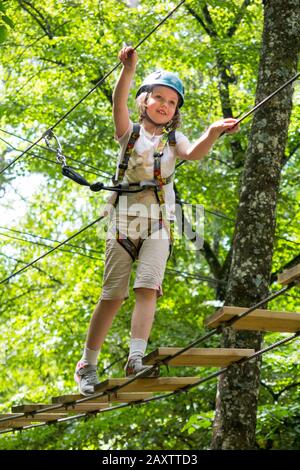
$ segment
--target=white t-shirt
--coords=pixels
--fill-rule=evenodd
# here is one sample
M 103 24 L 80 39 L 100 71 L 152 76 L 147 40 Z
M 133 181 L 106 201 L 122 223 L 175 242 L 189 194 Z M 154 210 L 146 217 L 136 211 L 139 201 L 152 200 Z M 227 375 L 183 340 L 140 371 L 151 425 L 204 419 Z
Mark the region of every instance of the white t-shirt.
M 140 135 L 134 146 L 123 181 L 130 183 L 139 182 L 145 180 L 153 180 L 154 176 L 154 154 L 158 147 L 164 135 L 151 135 L 141 124 L 140 131 Z M 149 209 L 148 216 L 155 219 L 159 218 L 159 206 L 155 194 L 153 190 L 145 190 L 138 193 L 125 193 L 120 196 L 118 203 L 119 212 L 132 216 L 138 215 L 143 216 L 140 211 L 137 205 L 143 204 Z M 167 143 L 164 148 L 163 156 L 161 158 L 161 174 L 163 178 L 170 176 L 175 170 L 176 157 L 185 152 L 190 145 L 188 138 L 181 132 L 175 130 L 176 146 L 172 147 Z M 171 220 L 175 220 L 175 194 L 172 182 L 163 186 L 167 218 Z M 122 161 L 128 142 L 133 130 L 133 124 L 130 120 L 128 131 L 121 137 L 116 139 L 119 143 L 121 148 L 117 165 Z M 108 200 L 109 204 L 114 204 L 118 193 L 114 193 Z

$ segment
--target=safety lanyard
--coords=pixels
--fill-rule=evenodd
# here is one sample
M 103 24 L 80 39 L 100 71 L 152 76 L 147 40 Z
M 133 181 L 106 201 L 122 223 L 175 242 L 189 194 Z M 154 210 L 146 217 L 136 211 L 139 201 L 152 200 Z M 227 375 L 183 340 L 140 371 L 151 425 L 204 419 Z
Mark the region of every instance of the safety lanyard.
M 166 145 L 168 144 L 173 147 L 176 145 L 175 137 L 175 133 L 174 131 L 166 135 L 166 139 L 162 139 L 159 144 L 157 150 L 154 154 L 154 179 L 156 183 L 156 195 L 160 208 L 160 215 L 161 219 L 164 224 L 166 229 L 169 233 L 171 244 L 173 241 L 173 233 L 172 226 L 166 216 L 166 211 L 164 193 L 163 187 L 166 183 L 166 178 L 163 178 L 161 174 L 161 160 L 163 156 Z M 173 173 L 170 179 L 172 180 Z

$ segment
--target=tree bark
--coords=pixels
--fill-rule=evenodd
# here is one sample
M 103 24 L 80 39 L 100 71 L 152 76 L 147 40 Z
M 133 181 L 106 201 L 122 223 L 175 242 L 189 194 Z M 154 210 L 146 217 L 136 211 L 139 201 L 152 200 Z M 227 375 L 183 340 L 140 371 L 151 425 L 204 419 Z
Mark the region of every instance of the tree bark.
M 226 305 L 249 307 L 267 296 L 271 273 L 273 248 L 275 235 L 276 209 L 281 170 L 284 163 L 284 154 L 292 105 L 293 87 L 289 86 L 256 112 L 253 119 L 249 143 L 246 155 L 244 172 L 240 190 L 240 200 L 233 244 L 233 254 L 225 301 Z M 257 405 L 260 379 L 260 360 L 256 359 L 241 365 L 232 366 L 227 373 L 219 377 L 212 445 L 212 449 L 255 449 L 255 436 Z M 300 11 L 299 0 L 265 0 L 264 5 L 264 25 L 256 99 L 257 103 L 294 75 L 297 70 L 297 61 L 299 54 L 299 39 Z M 229 327 L 223 327 L 222 347 L 260 348 L 262 337 L 261 332 L 245 331 L 236 331 Z

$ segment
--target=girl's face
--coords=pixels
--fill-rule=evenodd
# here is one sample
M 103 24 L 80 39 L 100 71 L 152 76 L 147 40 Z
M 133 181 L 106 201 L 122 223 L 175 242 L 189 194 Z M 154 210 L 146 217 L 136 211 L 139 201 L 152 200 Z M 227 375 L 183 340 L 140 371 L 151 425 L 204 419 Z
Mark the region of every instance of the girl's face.
M 175 113 L 178 103 L 178 95 L 176 91 L 166 86 L 159 86 L 154 87 L 148 99 L 147 106 L 147 113 L 151 119 L 159 124 L 165 124 L 170 121 L 173 117 Z

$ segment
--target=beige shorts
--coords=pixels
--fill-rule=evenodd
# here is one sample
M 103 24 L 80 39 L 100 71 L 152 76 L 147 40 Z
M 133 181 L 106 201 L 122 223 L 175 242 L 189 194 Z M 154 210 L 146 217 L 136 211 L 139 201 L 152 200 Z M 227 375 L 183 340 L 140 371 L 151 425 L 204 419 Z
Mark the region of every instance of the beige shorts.
M 162 296 L 162 284 L 167 261 L 169 256 L 170 244 L 168 234 L 165 228 L 161 228 L 149 237 L 142 232 L 138 239 L 132 230 L 128 230 L 129 239 L 137 246 L 142 237 L 143 242 L 138 254 L 136 273 L 133 289 L 146 288 L 157 290 L 157 297 Z M 102 294 L 99 300 L 125 299 L 129 297 L 129 288 L 131 271 L 134 262 L 129 254 L 114 237 L 108 236 L 106 240 L 106 258 L 103 279 Z M 135 217 L 128 217 L 131 223 L 130 226 L 135 227 L 141 218 Z M 125 232 L 125 227 L 129 224 L 121 220 L 119 223 L 120 231 Z M 145 226 L 145 220 L 142 220 L 141 226 Z M 129 235 L 135 235 L 134 237 Z

